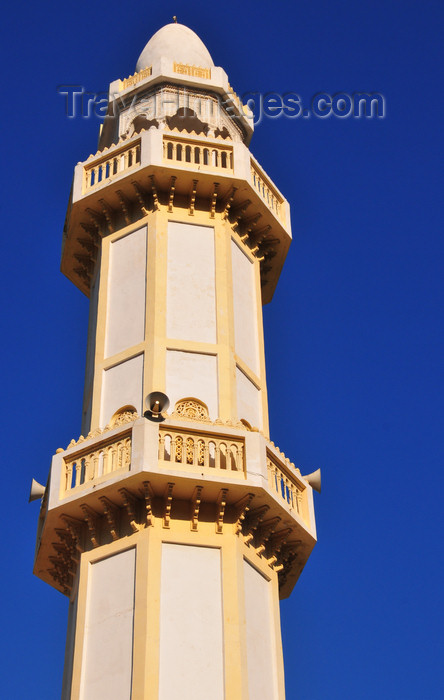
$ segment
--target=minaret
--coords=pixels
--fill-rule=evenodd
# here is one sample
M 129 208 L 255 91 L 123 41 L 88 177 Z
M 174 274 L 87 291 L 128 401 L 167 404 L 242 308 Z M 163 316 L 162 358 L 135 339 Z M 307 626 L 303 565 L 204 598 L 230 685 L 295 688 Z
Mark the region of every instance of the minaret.
M 98 152 L 76 166 L 63 236 L 62 271 L 91 301 L 81 437 L 55 453 L 40 512 L 34 573 L 70 599 L 62 700 L 283 700 L 285 693 L 278 599 L 289 596 L 316 541 L 311 475 L 305 478 L 269 439 L 267 395 L 261 305 L 271 300 L 291 239 L 289 204 L 247 148 L 253 129 L 249 111 L 231 89 L 224 69 L 215 66 L 203 42 L 189 28 L 173 22 L 152 36 L 139 58 L 134 75 L 110 84 L 108 114 L 101 131 Z

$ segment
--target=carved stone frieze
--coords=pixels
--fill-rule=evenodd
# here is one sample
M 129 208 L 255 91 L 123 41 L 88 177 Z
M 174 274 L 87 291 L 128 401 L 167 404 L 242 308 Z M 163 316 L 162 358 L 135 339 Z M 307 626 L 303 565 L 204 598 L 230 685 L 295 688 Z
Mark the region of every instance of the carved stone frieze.
M 174 411 L 171 415 L 172 418 L 184 418 L 188 420 L 194 420 L 209 423 L 211 423 L 207 406 L 202 402 L 197 399 L 191 398 L 185 398 L 176 403 Z
M 215 95 L 205 90 L 188 89 L 185 91 L 176 85 L 166 83 L 161 86 L 152 87 L 142 91 L 134 102 L 122 111 L 119 116 L 119 133 L 120 139 L 125 139 L 141 131 L 136 128 L 136 120 L 146 119 L 146 127 L 164 128 L 167 120 L 176 118 L 175 122 L 169 126 L 170 130 L 177 128 L 179 132 L 191 130 L 186 118 L 190 116 L 201 123 L 195 133 L 202 133 L 202 127 L 209 133 L 222 140 L 243 141 L 245 136 L 239 124 L 232 117 L 230 112 L 231 106 L 229 101 L 223 102 Z

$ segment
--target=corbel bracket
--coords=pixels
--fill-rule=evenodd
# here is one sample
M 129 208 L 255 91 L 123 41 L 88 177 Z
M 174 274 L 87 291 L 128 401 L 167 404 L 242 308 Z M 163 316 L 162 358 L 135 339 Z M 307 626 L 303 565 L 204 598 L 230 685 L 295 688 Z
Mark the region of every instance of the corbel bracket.
M 216 515 L 216 534 L 223 534 L 223 521 L 226 504 L 227 499 L 228 489 L 221 489 L 217 500 L 216 507 L 217 508 Z
M 131 206 L 130 202 L 121 189 L 116 191 L 122 211 L 124 219 L 128 226 L 131 222 L 130 210 Z
M 169 482 L 166 487 L 164 497 L 164 504 L 163 527 L 168 529 L 170 526 L 171 512 L 173 496 L 172 496 L 174 485 L 174 483 Z
M 99 543 L 97 530 L 99 522 L 99 515 L 94 511 L 86 504 L 81 504 L 80 507 L 84 515 L 84 519 L 87 525 L 91 542 L 94 548 L 98 547 L 100 543 Z
M 103 496 L 99 499 L 102 504 L 104 511 L 105 516 L 107 521 L 112 539 L 115 541 L 119 539 L 119 508 L 105 496 Z
M 194 216 L 195 206 L 195 204 L 197 189 L 198 180 L 193 180 L 192 189 L 191 188 L 189 207 L 189 214 L 190 216 Z
M 215 217 L 216 205 L 218 194 L 219 183 L 215 182 L 210 205 L 210 218 L 214 219 Z
M 237 515 L 237 519 L 235 525 L 235 534 L 239 535 L 242 531 L 243 522 L 244 522 L 246 515 L 249 510 L 252 499 L 254 498 L 254 494 L 248 493 L 242 498 L 233 505 L 234 508 Z
M 146 216 L 150 213 L 146 205 L 146 198 L 145 193 L 137 181 L 132 181 L 132 185 L 135 191 L 138 202 L 143 215 Z
M 201 486 L 196 486 L 193 493 L 191 500 L 191 531 L 197 532 L 198 528 L 199 511 L 200 509 L 202 491 L 203 487 Z
M 150 526 L 154 525 L 153 504 L 154 496 L 153 490 L 149 481 L 145 481 L 143 484 L 143 494 L 145 502 L 146 525 Z
M 171 176 L 169 195 L 168 206 L 168 212 L 171 213 L 173 212 L 174 201 L 175 191 L 175 183 L 177 179 L 177 177 L 175 176 Z
M 123 500 L 123 504 L 125 508 L 129 518 L 131 528 L 133 532 L 137 532 L 141 529 L 141 525 L 137 523 L 138 500 L 135 496 L 126 489 L 124 488 L 118 490 Z

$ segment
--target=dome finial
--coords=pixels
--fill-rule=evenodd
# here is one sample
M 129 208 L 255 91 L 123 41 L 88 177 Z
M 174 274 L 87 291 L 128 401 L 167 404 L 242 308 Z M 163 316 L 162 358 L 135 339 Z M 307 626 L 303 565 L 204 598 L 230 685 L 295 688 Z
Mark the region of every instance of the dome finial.
M 173 22 L 177 24 L 177 16 L 173 16 Z

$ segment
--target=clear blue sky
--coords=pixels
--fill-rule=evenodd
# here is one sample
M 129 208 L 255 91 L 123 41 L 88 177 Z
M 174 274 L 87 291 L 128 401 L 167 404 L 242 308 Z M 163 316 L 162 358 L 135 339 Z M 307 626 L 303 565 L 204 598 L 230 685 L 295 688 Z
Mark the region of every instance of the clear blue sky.
M 3 573 L 1 580 L 1 620 L 2 698 L 9 700 L 56 700 L 60 695 L 66 624 L 66 599 L 31 575 L 38 505 L 26 505 L 31 476 L 45 482 L 53 452 L 79 435 L 87 326 L 87 299 L 58 271 L 62 231 L 74 164 L 96 151 L 98 119 L 66 119 L 57 84 L 81 84 L 91 91 L 106 90 L 111 80 L 132 74 L 138 56 L 149 37 L 175 14 L 202 37 L 217 64 L 225 68 L 236 91 L 297 92 L 308 103 L 315 93 L 375 91 L 386 96 L 386 119 L 265 119 L 252 139 L 251 150 L 291 202 L 294 240 L 272 304 L 264 308 L 272 439 L 306 472 L 322 467 L 324 493 L 315 496 L 319 541 L 291 598 L 281 606 L 288 700 L 437 700 L 444 697 L 442 665 L 443 605 L 442 601 L 443 383 L 442 279 L 444 244 L 443 228 L 442 47 L 444 4 L 436 1 L 350 0 L 297 2 L 149 3 L 108 0 L 31 3 L 17 0 L 3 9 L 1 30 L 2 72 L 2 182 L 1 213 L 3 302 L 2 335 L 4 436 L 2 449 Z

